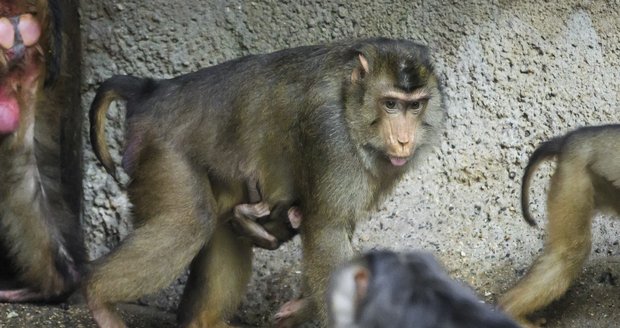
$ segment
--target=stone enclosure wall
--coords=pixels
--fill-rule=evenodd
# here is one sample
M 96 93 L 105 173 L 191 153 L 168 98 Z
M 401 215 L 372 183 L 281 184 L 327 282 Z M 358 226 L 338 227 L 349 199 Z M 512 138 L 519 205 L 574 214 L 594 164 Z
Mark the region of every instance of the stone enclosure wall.
M 431 48 L 447 94 L 448 118 L 439 148 L 399 186 L 395 194 L 359 228 L 354 242 L 360 250 L 385 246 L 399 250 L 416 248 L 434 251 L 452 275 L 472 285 L 487 301 L 492 301 L 524 272 L 543 245 L 544 229 L 528 227 L 523 220 L 519 209 L 520 176 L 530 153 L 541 141 L 581 126 L 620 121 L 620 14 L 618 1 L 535 1 L 403 1 L 257 1 L 189 0 L 185 1 L 83 0 L 81 11 L 84 59 L 83 104 L 86 111 L 100 82 L 116 73 L 164 78 L 182 74 L 246 54 L 268 52 L 288 47 L 356 37 L 385 36 L 418 40 Z M 618 277 L 620 266 L 612 260 L 619 252 L 620 225 L 606 216 L 595 222 L 593 255 L 576 287 L 558 307 L 560 314 L 549 313 L 549 327 L 572 326 L 589 315 L 609 323 L 619 318 L 605 313 L 619 304 L 618 287 L 601 277 Z M 98 164 L 89 149 L 85 169 L 85 226 L 90 258 L 102 256 L 130 231 L 130 208 L 123 189 Z M 243 321 L 264 326 L 277 307 L 298 291 L 300 247 L 298 239 L 273 252 L 257 251 L 256 271 L 240 314 Z M 123 106 L 114 106 L 109 114 L 108 135 L 115 160 L 119 163 L 123 140 Z M 544 195 L 552 165 L 544 166 L 533 185 L 532 210 L 540 225 L 544 227 Z M 143 301 L 167 309 L 174 309 L 180 287 L 178 282 L 166 290 Z

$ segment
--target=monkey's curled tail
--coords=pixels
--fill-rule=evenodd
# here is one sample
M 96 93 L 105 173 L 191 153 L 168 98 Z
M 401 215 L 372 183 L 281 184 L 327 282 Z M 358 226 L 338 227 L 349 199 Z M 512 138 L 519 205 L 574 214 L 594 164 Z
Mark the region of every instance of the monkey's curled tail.
M 90 109 L 89 115 L 90 125 L 90 139 L 93 150 L 96 156 L 108 173 L 117 179 L 116 169 L 110 154 L 105 138 L 105 128 L 106 114 L 109 107 L 112 102 L 119 99 L 126 100 L 131 99 L 141 94 L 148 80 L 128 75 L 119 75 L 106 79 L 98 89 Z
M 543 161 L 560 154 L 564 141 L 564 136 L 560 137 L 557 137 L 543 143 L 533 152 L 524 171 L 522 179 L 521 200 L 521 206 L 524 219 L 529 225 L 536 226 L 537 224 L 534 219 L 533 219 L 529 210 L 529 188 L 531 181 L 531 177 L 536 169 Z

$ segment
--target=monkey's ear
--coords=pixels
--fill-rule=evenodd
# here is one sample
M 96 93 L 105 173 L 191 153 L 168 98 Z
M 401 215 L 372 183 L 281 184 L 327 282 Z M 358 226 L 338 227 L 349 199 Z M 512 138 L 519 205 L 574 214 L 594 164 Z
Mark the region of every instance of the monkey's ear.
M 356 289 L 356 301 L 358 302 L 362 300 L 366 297 L 370 278 L 370 273 L 368 269 L 364 267 L 360 267 L 354 274 L 354 278 Z
M 369 71 L 369 67 L 368 62 L 366 58 L 362 53 L 358 53 L 358 59 L 359 63 L 358 64 L 354 69 L 351 76 L 351 80 L 352 82 L 356 82 L 362 80 Z

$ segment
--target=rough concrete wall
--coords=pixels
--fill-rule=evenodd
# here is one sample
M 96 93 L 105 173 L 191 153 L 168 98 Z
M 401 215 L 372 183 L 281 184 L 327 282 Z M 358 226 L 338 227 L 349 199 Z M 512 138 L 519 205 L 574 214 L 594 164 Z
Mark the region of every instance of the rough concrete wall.
M 492 301 L 524 272 L 543 245 L 544 229 L 529 228 L 523 221 L 519 209 L 520 176 L 530 153 L 542 140 L 580 126 L 619 121 L 620 67 L 620 15 L 618 1 L 366 1 L 346 2 L 302 1 L 140 1 L 134 0 L 100 1 L 82 1 L 84 56 L 84 107 L 89 107 L 97 84 L 116 73 L 167 78 L 243 55 L 344 38 L 382 35 L 419 40 L 433 49 L 436 66 L 446 86 L 448 118 L 441 145 L 420 168 L 408 177 L 375 215 L 359 227 L 355 243 L 361 250 L 378 246 L 399 249 L 421 248 L 433 251 L 442 259 L 452 275 L 472 284 L 483 297 Z M 619 317 L 604 313 L 618 304 L 618 287 L 599 277 L 617 277 L 620 269 L 607 255 L 619 254 L 619 224 L 603 217 L 594 224 L 593 256 L 578 285 L 561 305 L 559 314 L 550 313 L 550 327 L 570 326 L 592 314 L 610 324 Z M 129 208 L 124 192 L 100 167 L 88 151 L 86 166 L 86 222 L 90 256 L 94 258 L 108 252 L 130 229 L 127 223 Z M 257 251 L 256 271 L 241 316 L 246 322 L 265 324 L 278 305 L 294 295 L 299 283 L 299 243 L 298 239 L 274 252 Z M 550 169 L 546 165 L 537 176 L 532 208 L 542 226 L 544 222 L 544 194 Z M 109 137 L 117 163 L 122 142 L 122 111 L 115 107 L 110 114 Z M 177 298 L 178 285 L 148 301 L 171 309 Z

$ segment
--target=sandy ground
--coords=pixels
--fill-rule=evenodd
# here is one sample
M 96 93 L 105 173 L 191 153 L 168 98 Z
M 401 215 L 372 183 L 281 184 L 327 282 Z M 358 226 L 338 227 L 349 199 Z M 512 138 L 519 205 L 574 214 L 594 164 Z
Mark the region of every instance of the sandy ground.
M 620 7 L 617 1 L 360 1 L 346 3 L 314 1 L 186 1 L 182 2 L 122 0 L 104 2 L 84 0 L 81 11 L 84 58 L 83 105 L 88 108 L 97 84 L 116 73 L 167 78 L 242 55 L 343 38 L 381 35 L 419 40 L 433 49 L 436 66 L 446 87 L 448 118 L 440 145 L 422 165 L 405 179 L 383 206 L 358 228 L 354 244 L 361 250 L 384 247 L 400 250 L 425 249 L 436 253 L 452 276 L 471 285 L 484 300 L 492 302 L 524 273 L 543 246 L 544 229 L 526 226 L 519 211 L 520 176 L 530 153 L 541 141 L 580 126 L 616 122 L 620 117 Z M 620 271 L 619 223 L 604 215 L 595 220 L 592 255 L 579 278 L 566 296 L 536 317 L 547 319 L 547 327 L 619 327 L 620 292 L 617 282 Z M 300 274 L 298 238 L 274 252 L 257 251 L 255 270 L 246 299 L 238 313 L 239 321 L 250 326 L 267 327 L 276 308 L 298 292 Z M 103 255 L 131 230 L 127 220 L 129 209 L 123 190 L 95 162 L 91 153 L 87 153 L 85 229 L 91 258 Z M 56 306 L 0 305 L 0 327 L 89 327 L 94 326 L 80 303 Z M 125 307 L 131 327 L 170 327 L 183 278 L 161 293 L 144 298 L 139 304 Z M 552 164 L 542 167 L 532 187 L 532 212 L 544 228 L 544 196 Z M 122 140 L 121 125 L 122 110 L 112 110 L 110 135 L 116 161 Z

